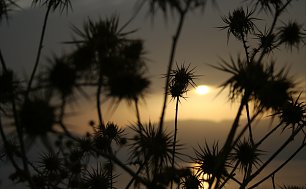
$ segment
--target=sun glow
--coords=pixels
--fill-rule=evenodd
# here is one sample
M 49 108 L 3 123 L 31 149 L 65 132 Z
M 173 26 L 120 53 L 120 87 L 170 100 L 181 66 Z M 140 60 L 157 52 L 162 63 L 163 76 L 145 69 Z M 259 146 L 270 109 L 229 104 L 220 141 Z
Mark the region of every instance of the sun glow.
M 200 85 L 198 86 L 197 86 L 195 90 L 197 94 L 202 95 L 208 94 L 210 92 L 210 88 L 206 85 Z

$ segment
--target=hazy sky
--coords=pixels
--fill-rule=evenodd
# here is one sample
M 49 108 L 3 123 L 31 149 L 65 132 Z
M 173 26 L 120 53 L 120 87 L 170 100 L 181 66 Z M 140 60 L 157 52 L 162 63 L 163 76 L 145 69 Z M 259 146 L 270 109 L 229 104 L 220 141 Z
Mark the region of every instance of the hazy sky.
M 236 105 L 228 102 L 227 97 L 227 90 L 215 97 L 220 90 L 216 88 L 229 76 L 215 70 L 206 64 L 218 64 L 221 58 L 228 60 L 230 55 L 235 56 L 239 54 L 243 55 L 243 49 L 241 44 L 231 37 L 227 45 L 226 31 L 221 31 L 216 27 L 224 25 L 220 17 L 226 15 L 235 8 L 239 6 L 243 0 L 218 0 L 219 9 L 213 8 L 209 2 L 204 12 L 196 12 L 188 14 L 178 46 L 175 60 L 179 64 L 185 62 L 196 68 L 196 74 L 201 76 L 195 82 L 199 85 L 208 85 L 211 89 L 209 94 L 200 96 L 192 89 L 187 95 L 187 99 L 181 101 L 179 116 L 180 120 L 206 120 L 219 121 L 218 126 L 223 125 L 221 121 L 227 119 L 233 119 L 237 109 Z M 142 120 L 146 122 L 150 120 L 154 122 L 158 120 L 162 105 L 162 97 L 164 80 L 162 75 L 166 72 L 171 43 L 171 38 L 175 32 L 174 28 L 178 20 L 170 15 L 166 22 L 160 13 L 153 19 L 146 14 L 147 10 L 145 7 L 128 27 L 127 30 L 139 29 L 132 37 L 144 39 L 145 43 L 146 58 L 148 58 L 148 76 L 152 81 L 152 85 L 141 107 Z M 51 55 L 51 53 L 62 54 L 70 51 L 69 46 L 61 44 L 61 42 L 71 40 L 72 35 L 71 26 L 81 27 L 88 18 L 97 19 L 116 14 L 120 15 L 120 24 L 125 23 L 133 14 L 136 0 L 72 0 L 73 10 L 61 15 L 57 12 L 51 14 L 48 23 L 41 63 L 46 63 L 45 58 Z M 9 67 L 15 69 L 22 76 L 29 76 L 29 72 L 32 68 L 34 61 L 45 10 L 41 8 L 32 8 L 29 0 L 20 0 L 24 9 L 15 11 L 10 14 L 8 23 L 2 22 L 0 26 L 0 48 Z M 292 75 L 301 82 L 301 86 L 306 90 L 306 55 L 305 47 L 298 51 L 294 48 L 292 52 L 284 49 L 279 49 L 272 55 L 279 65 L 290 65 Z M 120 124 L 132 123 L 135 119 L 134 108 L 123 103 L 113 114 L 108 113 L 109 104 L 103 104 L 103 111 L 107 120 L 114 121 Z M 85 102 L 80 102 L 73 111 L 78 117 L 70 117 L 68 123 L 86 125 L 89 119 L 96 119 L 95 103 Z M 195 144 L 204 140 L 202 135 L 215 137 L 219 127 L 213 129 L 201 128 L 200 132 L 195 132 L 195 128 L 190 130 L 186 121 L 179 137 L 189 143 Z M 291 20 L 296 20 L 306 28 L 306 0 L 300 0 L 295 2 L 282 17 L 282 21 Z M 166 119 L 170 120 L 174 118 L 174 103 L 169 101 Z M 304 166 L 306 161 L 299 164 L 294 167 Z M 303 178 L 306 174 L 302 172 L 298 177 Z M 215 125 L 215 121 L 206 124 Z M 264 25 L 265 21 L 257 21 Z M 296 176 L 296 172 L 290 176 Z M 291 173 L 294 168 L 290 167 Z M 197 127 L 196 123 L 192 128 Z M 207 140 L 213 141 L 213 138 Z M 305 157 L 305 151 L 302 157 Z
M 181 37 L 179 41 L 175 61 L 179 64 L 185 62 L 196 68 L 196 74 L 201 75 L 195 82 L 199 85 L 209 85 L 212 89 L 207 95 L 199 96 L 193 91 L 189 91 L 187 100 L 182 100 L 180 119 L 206 119 L 219 120 L 232 118 L 235 113 L 236 106 L 227 102 L 227 91 L 216 97 L 219 89 L 215 88 L 229 76 L 220 72 L 207 65 L 220 63 L 220 58 L 228 60 L 230 56 L 243 55 L 242 45 L 232 37 L 227 45 L 226 38 L 226 31 L 220 31 L 217 27 L 223 25 L 221 17 L 227 14 L 235 8 L 242 5 L 240 1 L 218 0 L 219 9 L 214 8 L 209 2 L 204 12 L 188 13 Z M 128 26 L 127 30 L 139 29 L 132 37 L 144 39 L 145 43 L 146 58 L 148 58 L 149 77 L 153 82 L 141 109 L 144 120 L 158 120 L 162 105 L 162 96 L 164 81 L 162 76 L 166 71 L 174 28 L 178 20 L 173 16 L 169 15 L 166 21 L 159 12 L 153 19 L 147 15 L 146 6 L 134 21 Z M 69 46 L 60 43 L 71 39 L 72 35 L 71 26 L 74 25 L 80 27 L 89 18 L 95 19 L 102 18 L 116 14 L 120 15 L 120 24 L 125 23 L 135 11 L 135 0 L 124 1 L 120 0 L 73 0 L 73 11 L 61 15 L 57 12 L 51 14 L 48 24 L 42 57 L 42 65 L 51 53 L 62 54 L 69 51 Z M 31 8 L 30 0 L 20 1 L 25 10 L 17 10 L 10 14 L 9 23 L 1 22 L 0 33 L 0 47 L 9 66 L 19 71 L 23 75 L 29 75 L 29 71 L 33 65 L 45 10 L 40 8 Z M 273 54 L 273 58 L 281 65 L 289 63 L 292 75 L 302 82 L 305 90 L 305 84 L 306 62 L 305 47 L 298 51 L 295 49 L 291 52 L 281 49 Z M 283 21 L 290 20 L 295 20 L 304 25 L 306 24 L 305 7 L 305 1 L 301 0 L 294 3 L 282 19 Z M 124 102 L 112 116 L 106 115 L 110 119 L 114 119 L 120 123 L 126 123 L 127 119 L 134 122 L 132 110 L 126 110 Z M 169 102 L 167 113 L 167 119 L 172 119 L 174 110 L 174 104 Z M 94 104 L 87 104 L 89 109 L 93 109 Z M 265 21 L 257 21 L 263 24 Z M 103 107 L 109 107 L 106 103 Z

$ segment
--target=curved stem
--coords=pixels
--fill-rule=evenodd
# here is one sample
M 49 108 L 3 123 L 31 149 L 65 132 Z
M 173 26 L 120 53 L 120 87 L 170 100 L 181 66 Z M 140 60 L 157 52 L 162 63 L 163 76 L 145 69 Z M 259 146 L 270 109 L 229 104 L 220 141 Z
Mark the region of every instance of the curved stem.
M 246 94 L 245 93 L 242 97 L 235 119 L 233 123 L 230 131 L 228 135 L 225 143 L 222 149 L 221 159 L 217 166 L 217 174 L 220 174 L 218 175 L 212 175 L 212 182 L 217 178 L 216 186 L 218 186 L 220 181 L 221 171 L 226 161 L 227 157 L 232 149 L 232 146 L 233 142 L 237 129 L 239 125 L 239 121 L 241 116 L 244 105 L 245 105 L 248 98 L 248 95 Z M 212 186 L 211 184 L 209 188 L 213 187 Z
M 280 170 L 289 162 L 303 149 L 306 145 L 306 143 L 303 142 L 303 143 L 290 157 L 277 168 L 275 170 L 265 177 L 247 189 L 251 189 L 255 188 L 263 182 L 272 176 L 273 178 L 275 174 Z
M 176 145 L 177 139 L 176 141 L 177 137 L 177 133 L 178 127 L 177 129 L 178 115 L 179 101 L 179 97 L 177 97 L 176 102 L 175 117 L 175 123 L 174 127 L 175 125 L 174 136 L 173 142 L 172 153 L 172 163 L 171 161 L 172 165 L 171 165 L 172 167 L 172 173 L 174 172 L 175 156 Z M 172 189 L 173 187 L 173 179 L 171 179 L 171 186 L 170 188 Z
M 302 130 L 302 127 L 299 128 L 289 136 L 287 140 L 273 153 L 275 154 L 272 154 L 268 160 L 262 165 L 261 166 L 256 172 L 251 175 L 250 176 L 246 181 L 244 184 L 245 186 L 252 180 L 262 172 L 266 166 L 270 164 L 271 162 L 279 153 L 283 151 L 283 150 L 289 143 L 293 141 L 294 137 Z
M 35 62 L 34 67 L 31 74 L 30 78 L 25 95 L 25 101 L 28 97 L 28 95 L 31 89 L 31 86 L 33 82 L 35 74 L 37 70 L 41 54 L 42 48 L 43 48 L 43 44 L 46 28 L 49 15 L 50 12 L 53 4 L 52 2 L 54 1 L 50 1 L 48 5 L 46 13 L 44 19 L 42 30 L 39 43 L 38 50 Z
M 271 176 L 272 180 L 273 189 L 276 189 L 275 184 L 275 175 L 274 174 Z
M 4 72 L 8 71 L 7 70 L 7 69 L 4 58 L 3 57 L 1 49 L 0 50 L 0 61 Z
M 139 175 L 147 163 L 148 159 L 147 156 L 142 164 L 141 164 L 136 173 L 136 175 Z M 133 177 L 131 179 L 125 188 L 125 189 L 129 189 L 132 184 L 135 180 L 137 178 Z
M 137 121 L 138 125 L 142 131 L 142 125 L 140 115 L 139 107 L 138 98 L 134 98 L 134 100 L 136 112 Z
M 102 117 L 101 102 L 101 98 L 102 82 L 103 78 L 102 71 L 102 66 L 100 63 L 99 68 L 99 74 L 98 85 L 96 93 L 96 103 L 98 116 L 99 122 L 99 127 L 101 128 L 105 128 Z
M 273 133 L 282 125 L 282 122 L 281 122 L 276 126 L 268 133 L 258 142 L 256 144 L 257 147 L 260 145 Z
M 9 144 L 7 140 L 6 136 L 3 129 L 1 118 L 1 115 L 0 118 L 0 132 L 4 145 L 4 146 L 7 156 L 11 162 L 13 166 L 16 170 L 16 171 L 20 171 L 20 169 L 18 165 L 15 160 L 14 161 L 13 155 L 10 150 L 9 148 Z
M 166 75 L 165 85 L 164 92 L 164 97 L 162 111 L 159 124 L 160 130 L 162 130 L 163 126 L 164 118 L 166 109 L 167 101 L 168 93 L 167 95 L 169 85 L 170 75 L 171 70 L 173 65 L 173 61 L 175 56 L 176 49 L 178 41 L 179 38 L 181 33 L 185 18 L 185 16 L 189 7 L 189 5 L 185 10 L 185 11 L 180 12 L 180 18 L 179 23 L 176 30 L 176 34 L 173 37 L 173 38 L 170 55 L 167 72 Z
M 247 63 L 250 63 L 250 60 L 248 50 L 247 41 L 245 40 L 245 36 L 242 31 L 241 33 L 243 45 L 245 52 L 247 60 Z
M 235 146 L 240 139 L 241 138 L 248 128 L 248 124 L 247 123 L 237 136 L 232 145 L 233 146 Z M 252 117 L 251 119 L 250 117 L 250 123 L 252 123 L 262 111 L 262 109 L 258 110 Z
M 269 32 L 267 36 L 270 36 L 273 32 L 274 28 L 275 30 L 276 23 L 278 19 L 281 14 L 285 9 L 292 1 L 293 0 L 287 0 L 287 1 L 280 9 L 276 9 L 275 12 L 275 14 L 270 28 Z M 262 51 L 258 60 L 258 62 L 261 62 L 263 58 L 266 53 L 266 51 L 267 47 L 265 47 Z M 254 58 L 253 56 L 252 59 Z
M 239 164 L 239 162 L 236 162 L 235 166 L 234 167 L 231 171 L 231 172 L 228 176 L 224 181 L 218 188 L 221 189 L 225 186 L 226 183 L 235 176 L 235 172 Z M 240 184 L 242 183 L 237 182 Z
M 12 101 L 12 105 L 14 120 L 14 124 L 15 122 L 18 138 L 20 144 L 22 161 L 23 162 L 24 170 L 26 173 L 28 177 L 28 181 L 31 187 L 32 188 L 36 188 L 33 184 L 31 177 L 31 174 L 28 167 L 28 161 L 26 153 L 25 148 L 23 137 L 23 129 L 18 117 L 16 105 L 15 98 L 15 94 L 13 94 Z
M 21 156 L 23 164 L 24 170 L 27 174 L 28 178 L 27 177 L 30 186 L 33 187 L 34 187 L 31 179 L 31 175 L 29 170 L 27 162 L 28 162 L 24 145 L 23 136 L 23 132 L 22 127 L 19 121 L 18 114 L 17 116 L 17 111 L 15 99 L 15 93 L 13 90 L 12 95 L 12 107 L 14 120 L 17 132 L 18 139 L 20 144 L 21 152 L 22 155 Z M 7 147 L 8 142 L 7 142 L 5 134 L 2 127 L 1 120 L 0 121 L 0 130 L 3 141 L 5 146 Z M 14 160 L 12 155 L 8 151 L 8 156 L 9 158 L 16 170 L 20 170 L 20 169 L 17 164 Z M 3 69 L 4 72 L 7 72 L 7 67 L 6 67 L 4 59 L 0 49 L 0 59 Z
M 250 115 L 249 110 L 248 102 L 246 102 L 246 106 L 247 118 L 247 123 L 249 131 L 250 140 L 252 145 L 254 145 L 254 141 L 252 132 L 251 123 Z

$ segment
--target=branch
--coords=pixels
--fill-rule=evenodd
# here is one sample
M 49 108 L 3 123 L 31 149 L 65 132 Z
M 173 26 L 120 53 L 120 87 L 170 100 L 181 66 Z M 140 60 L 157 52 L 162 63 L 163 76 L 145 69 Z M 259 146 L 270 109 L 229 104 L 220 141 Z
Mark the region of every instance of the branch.
M 268 175 L 258 182 L 250 187 L 248 188 L 251 189 L 255 188 L 259 185 L 266 180 L 272 176 L 272 177 L 279 171 L 289 162 L 303 149 L 306 145 L 306 144 L 303 140 L 303 142 L 299 148 L 284 162 L 281 165 Z

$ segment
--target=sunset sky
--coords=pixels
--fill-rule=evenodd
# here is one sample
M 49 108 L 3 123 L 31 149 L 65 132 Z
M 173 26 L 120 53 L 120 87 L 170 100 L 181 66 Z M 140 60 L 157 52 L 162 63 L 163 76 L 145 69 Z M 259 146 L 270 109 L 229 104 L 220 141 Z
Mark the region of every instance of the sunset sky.
M 218 9 L 209 2 L 204 11 L 191 12 L 187 16 L 178 45 L 175 60 L 178 64 L 185 63 L 190 63 L 191 67 L 196 67 L 195 71 L 199 78 L 195 80 L 195 84 L 208 86 L 207 94 L 199 94 L 195 89 L 191 89 L 186 96 L 186 100 L 181 100 L 179 115 L 179 120 L 201 120 L 219 122 L 233 119 L 237 109 L 237 105 L 228 101 L 226 89 L 217 96 L 220 90 L 219 86 L 229 75 L 223 74 L 207 64 L 217 65 L 222 59 L 229 60 L 230 56 L 244 55 L 242 44 L 231 36 L 228 43 L 226 32 L 216 28 L 224 25 L 221 18 L 238 7 L 247 5 L 241 0 L 217 0 Z M 148 8 L 144 7 L 137 17 L 126 29 L 127 31 L 137 29 L 137 32 L 131 35 L 135 38 L 139 38 L 144 40 L 148 69 L 148 76 L 151 80 L 152 84 L 145 98 L 141 103 L 141 115 L 144 122 L 150 121 L 154 122 L 158 121 L 162 106 L 164 80 L 163 76 L 166 72 L 172 39 L 178 20 L 169 13 L 167 21 L 159 11 L 153 19 L 147 14 Z M 41 62 L 42 64 L 46 63 L 45 59 L 54 53 L 59 55 L 70 51 L 70 46 L 60 43 L 72 39 L 73 33 L 71 29 L 72 25 L 79 27 L 89 18 L 95 19 L 109 17 L 118 13 L 121 26 L 135 13 L 135 0 L 72 0 L 73 10 L 61 15 L 57 12 L 51 13 L 47 28 Z M 0 26 L 0 48 L 9 67 L 17 71 L 22 76 L 29 77 L 34 62 L 45 9 L 31 7 L 31 0 L 19 0 L 23 9 L 13 11 L 9 16 L 8 22 L 2 22 Z M 289 75 L 293 76 L 299 82 L 301 91 L 306 91 L 306 52 L 305 47 L 291 50 L 282 48 L 277 50 L 271 56 L 279 66 L 289 65 L 290 69 Z M 106 121 L 113 121 L 122 125 L 130 124 L 136 121 L 134 107 L 123 101 L 114 113 L 110 113 L 110 100 L 102 105 Z M 73 106 L 71 112 L 77 116 L 69 118 L 69 124 L 85 125 L 91 119 L 97 120 L 94 98 L 92 103 L 82 99 L 78 104 Z M 306 30 L 306 0 L 299 0 L 294 3 L 283 16 L 281 20 L 285 22 L 289 20 L 300 22 Z M 169 99 L 166 120 L 174 120 L 175 103 Z M 269 20 L 257 20 L 263 27 L 265 23 L 269 25 Z M 306 175 L 305 171 L 300 174 L 302 178 Z M 301 165 L 305 165 L 305 155 L 303 161 Z M 266 18 L 264 14 L 257 17 Z M 306 100 L 304 92 L 302 99 Z M 300 183 L 306 185 L 305 181 Z M 277 24 L 281 26 L 282 22 Z M 302 154 L 306 155 L 304 150 Z
M 231 36 L 227 45 L 226 31 L 221 31 L 216 27 L 224 25 L 221 18 L 229 12 L 242 5 L 240 1 L 224 1 L 218 0 L 218 9 L 209 2 L 204 12 L 191 12 L 187 16 L 178 45 L 175 61 L 179 65 L 183 63 L 196 67 L 195 72 L 199 77 L 195 83 L 199 85 L 208 85 L 210 89 L 207 95 L 199 95 L 192 90 L 186 94 L 187 98 L 181 102 L 180 119 L 201 119 L 220 120 L 233 118 L 236 109 L 235 105 L 227 102 L 227 90 L 216 96 L 220 89 L 216 88 L 229 76 L 212 68 L 208 64 L 216 65 L 221 62 L 221 58 L 227 60 L 232 56 L 243 55 L 242 44 Z M 154 19 L 147 14 L 148 10 L 145 6 L 135 20 L 127 27 L 126 31 L 137 29 L 133 36 L 144 40 L 148 69 L 148 75 L 152 82 L 151 86 L 142 104 L 141 111 L 144 120 L 157 120 L 160 115 L 164 82 L 163 75 L 166 71 L 172 38 L 178 20 L 170 14 L 166 21 L 161 13 L 157 13 Z M 53 52 L 59 55 L 69 52 L 69 47 L 60 43 L 72 39 L 71 25 L 81 27 L 88 18 L 95 19 L 109 17 L 115 14 L 119 15 L 121 26 L 129 19 L 135 11 L 135 0 L 108 0 L 104 1 L 94 0 L 73 0 L 73 11 L 61 15 L 57 12 L 52 13 L 48 23 L 42 58 L 42 65 Z M 0 46 L 8 64 L 22 75 L 28 76 L 34 60 L 40 33 L 43 15 L 45 10 L 40 8 L 31 8 L 31 1 L 24 0 L 20 1 L 25 10 L 17 10 L 10 14 L 8 23 L 2 22 L 0 30 Z M 306 57 L 304 48 L 298 50 L 294 49 L 290 51 L 285 49 L 276 50 L 272 56 L 278 65 L 289 65 L 291 76 L 302 82 L 301 86 L 305 89 Z M 305 2 L 300 0 L 294 3 L 282 17 L 281 21 L 295 20 L 304 25 L 306 24 Z M 125 109 L 127 103 L 123 102 L 114 114 L 104 115 L 110 120 L 124 124 L 128 121 L 134 121 L 132 107 Z M 166 120 L 172 119 L 174 111 L 174 103 L 169 101 Z M 87 103 L 88 109 L 94 109 L 91 105 Z M 105 103 L 104 108 L 108 109 L 109 105 Z M 262 23 L 266 22 L 260 20 L 256 22 Z

